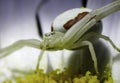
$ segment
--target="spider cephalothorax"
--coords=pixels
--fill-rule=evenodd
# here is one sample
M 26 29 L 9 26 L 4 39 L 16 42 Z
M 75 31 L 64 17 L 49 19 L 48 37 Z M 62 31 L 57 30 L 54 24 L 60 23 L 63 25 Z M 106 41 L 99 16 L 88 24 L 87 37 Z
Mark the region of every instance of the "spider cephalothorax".
M 63 39 L 62 41 L 64 34 L 65 33 L 54 31 L 52 32 L 50 32 L 43 35 L 43 40 L 40 44 L 40 48 L 42 49 L 49 50 L 59 50 L 63 49 L 62 45 Z

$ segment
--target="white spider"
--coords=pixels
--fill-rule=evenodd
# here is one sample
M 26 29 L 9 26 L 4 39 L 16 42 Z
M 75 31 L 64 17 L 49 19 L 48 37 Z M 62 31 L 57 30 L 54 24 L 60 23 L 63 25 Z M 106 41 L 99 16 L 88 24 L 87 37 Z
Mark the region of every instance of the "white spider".
M 92 59 L 94 63 L 94 67 L 97 73 L 98 73 L 97 60 L 93 45 L 89 39 L 91 39 L 93 37 L 98 38 L 102 38 L 110 42 L 113 47 L 118 51 L 120 51 L 120 49 L 116 47 L 110 39 L 106 36 L 100 34 L 99 31 L 97 33 L 93 31 L 87 31 L 91 29 L 93 25 L 95 25 L 98 21 L 112 13 L 113 13 L 120 10 L 120 0 L 117 0 L 105 6 L 95 10 L 91 11 L 90 9 L 84 8 L 80 8 L 69 10 L 58 16 L 54 21 L 52 25 L 52 31 L 49 33 L 44 34 L 43 39 L 44 40 L 40 41 L 36 39 L 20 40 L 9 46 L 5 48 L 1 49 L 0 50 L 0 58 L 2 58 L 25 46 L 28 46 L 36 48 L 42 50 L 38 59 L 38 63 L 36 68 L 38 69 L 39 67 L 39 62 L 42 58 L 43 52 L 46 50 L 52 51 L 66 49 L 70 50 L 75 49 L 81 48 L 84 46 L 88 46 L 89 50 L 91 54 Z M 92 39 L 93 41 L 97 39 Z

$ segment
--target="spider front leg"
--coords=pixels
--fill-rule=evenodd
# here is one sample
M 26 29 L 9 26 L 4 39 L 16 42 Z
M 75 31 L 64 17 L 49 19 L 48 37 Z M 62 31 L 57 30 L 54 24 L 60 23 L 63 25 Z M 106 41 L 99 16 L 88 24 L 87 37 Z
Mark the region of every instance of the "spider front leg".
M 70 46 L 72 50 L 73 49 L 80 48 L 82 49 L 82 47 L 87 46 L 88 46 L 91 56 L 92 60 L 93 60 L 94 66 L 96 73 L 98 73 L 98 66 L 96 54 L 92 43 L 89 41 L 85 41 L 79 42 L 79 41 L 75 43 L 72 43 L 74 44 Z
M 69 30 L 70 31 L 67 31 L 63 39 L 65 43 L 63 44 L 69 43 L 67 42 L 75 40 L 79 37 L 80 39 L 82 35 L 83 37 L 83 34 L 89 30 L 92 26 L 96 24 L 96 22 L 111 14 L 120 10 L 120 0 L 117 0 L 113 2 L 100 8 L 96 9 L 92 11 L 88 14 L 82 19 L 72 26 Z
M 5 57 L 14 52 L 20 49 L 25 46 L 31 47 L 35 48 L 40 49 L 39 45 L 40 47 L 40 41 L 36 39 L 29 39 L 27 40 L 20 40 L 7 47 L 0 49 L 0 59 Z
M 81 40 L 82 37 L 84 39 L 84 35 L 88 33 L 85 33 L 90 29 L 96 24 L 96 22 L 109 15 L 115 12 L 120 10 L 120 0 L 117 0 L 107 5 L 102 7 L 95 10 L 94 10 L 88 14 L 82 19 L 73 25 L 65 34 L 63 38 L 64 41 L 63 46 L 65 46 L 66 49 L 73 49 L 83 46 L 88 45 L 89 47 L 90 52 L 93 60 L 94 61 L 94 65 L 96 72 L 98 72 L 97 65 L 97 60 L 94 49 L 93 50 L 93 46 L 92 43 L 88 42 L 87 40 Z M 99 36 L 107 40 L 109 40 L 109 41 L 112 45 L 113 47 L 117 49 L 115 45 L 111 42 L 112 41 L 107 38 L 107 37 Z
M 26 46 L 35 48 L 40 49 L 40 44 L 41 42 L 39 40 L 35 39 L 30 39 L 26 40 L 20 40 L 16 42 L 9 46 L 2 49 L 0 49 L 0 59 L 5 57 L 18 50 Z M 39 68 L 39 63 L 41 60 L 44 52 L 43 49 L 38 57 L 37 65 L 36 66 L 36 70 L 40 69 Z
M 97 74 L 98 72 L 98 66 L 97 59 L 94 48 L 92 43 L 88 41 L 85 41 L 81 42 L 82 47 L 83 46 L 86 46 L 87 45 L 91 54 L 91 57 L 94 63 L 94 67 Z
M 38 57 L 36 68 L 36 72 L 39 70 L 40 62 L 43 56 L 44 52 L 44 50 L 41 50 L 40 55 Z
M 81 39 L 82 41 L 87 40 L 91 38 L 95 37 L 96 39 L 101 38 L 107 41 L 111 44 L 113 48 L 119 52 L 120 52 L 120 48 L 117 47 L 111 39 L 107 36 L 106 36 L 99 33 L 91 32 L 87 34 L 82 38 Z

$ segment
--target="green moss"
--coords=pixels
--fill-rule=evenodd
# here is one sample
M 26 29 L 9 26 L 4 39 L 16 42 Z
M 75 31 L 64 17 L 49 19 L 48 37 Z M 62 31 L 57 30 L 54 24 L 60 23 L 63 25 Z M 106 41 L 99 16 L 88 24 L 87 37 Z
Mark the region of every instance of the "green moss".
M 66 70 L 60 73 L 60 71 L 58 68 L 57 70 L 51 71 L 51 72 L 47 74 L 43 73 L 43 72 L 42 70 L 38 70 L 38 71 L 32 74 L 23 76 L 24 77 L 17 77 L 15 80 L 16 83 L 100 83 L 100 80 L 99 80 L 97 75 L 92 75 L 89 71 L 85 73 L 87 74 L 83 75 L 74 75 L 71 73 L 66 69 L 64 69 Z M 106 80 L 102 83 L 113 83 L 113 81 L 112 76 L 111 78 L 109 74 L 109 77 L 105 79 Z M 3 83 L 12 83 L 12 81 L 8 80 L 10 81 L 6 81 Z

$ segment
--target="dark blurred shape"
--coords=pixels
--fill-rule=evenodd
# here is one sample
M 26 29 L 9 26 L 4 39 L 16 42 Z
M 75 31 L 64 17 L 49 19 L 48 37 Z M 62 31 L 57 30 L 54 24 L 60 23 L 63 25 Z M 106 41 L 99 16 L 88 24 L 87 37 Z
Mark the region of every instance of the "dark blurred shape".
M 87 5 L 87 1 L 89 0 L 81 0 L 83 7 L 86 7 Z
M 89 71 L 93 74 L 91 75 L 96 75 L 96 72 L 94 68 L 94 64 L 92 59 L 91 56 L 90 52 L 88 48 L 88 46 L 86 46 L 81 49 L 75 50 L 75 52 L 71 55 L 75 55 L 71 57 L 70 58 L 68 64 L 69 66 L 67 67 L 70 67 L 70 71 L 69 69 L 70 72 L 75 74 L 76 75 L 78 74 L 85 75 L 86 71 Z M 97 59 L 98 65 L 98 70 L 99 72 L 98 79 L 102 80 L 101 81 L 100 83 L 104 83 L 102 81 L 104 81 L 107 77 L 106 71 L 108 73 L 111 69 L 111 56 L 107 46 L 100 40 L 98 41 L 94 44 L 93 44 L 95 51 Z
M 48 0 L 43 0 L 41 1 L 40 1 L 36 9 L 35 16 L 36 21 L 38 30 L 40 36 L 42 37 L 43 35 L 41 24 L 39 13 L 39 12 L 44 4 L 48 2 Z

